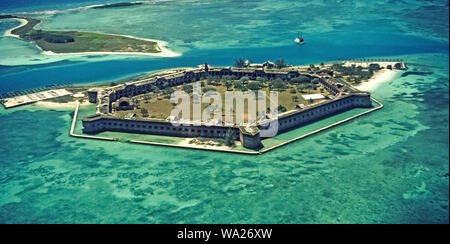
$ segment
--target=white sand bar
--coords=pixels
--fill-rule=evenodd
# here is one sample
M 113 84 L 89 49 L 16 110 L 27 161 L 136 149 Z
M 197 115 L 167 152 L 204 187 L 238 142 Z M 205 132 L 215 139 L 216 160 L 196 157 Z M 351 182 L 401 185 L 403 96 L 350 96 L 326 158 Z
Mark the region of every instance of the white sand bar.
M 18 96 L 10 98 L 6 98 L 2 103 L 3 104 L 5 108 L 10 108 L 27 104 L 33 103 L 44 100 L 72 94 L 71 92 L 70 92 L 65 89 L 56 89 L 54 90 L 50 90 L 34 93 Z
M 313 100 L 326 98 L 321 94 L 308 94 L 306 95 L 302 95 L 302 97 L 306 100 L 310 100 L 312 99 Z
M 379 71 L 375 73 L 373 77 L 371 78 L 366 82 L 365 82 L 355 87 L 359 90 L 364 91 L 372 91 L 382 83 L 387 82 L 393 80 L 396 75 L 400 71 L 392 70 L 388 70 L 384 69 Z
M 40 49 L 44 55 L 105 55 L 103 54 L 110 55 L 141 55 L 161 57 L 175 57 L 183 55 L 174 51 L 167 49 L 167 42 L 159 40 L 145 38 L 141 38 L 128 35 L 110 34 L 98 32 L 89 32 L 91 33 L 102 34 L 112 36 L 118 36 L 133 39 L 153 42 L 157 42 L 157 48 L 159 52 L 155 53 L 137 52 L 86 52 L 64 53 L 55 53 L 51 51 L 43 51 L 40 47 L 36 45 L 38 49 Z M 12 34 L 12 30 L 13 31 L 26 25 L 29 22 L 25 19 L 19 18 L 12 18 L 15 20 L 20 22 L 20 25 L 17 26 L 8 30 L 4 34 L 4 36 L 14 37 L 19 39 L 21 38 L 17 35 Z
M 4 36 L 8 36 L 12 37 L 19 38 L 19 36 L 14 34 L 12 34 L 12 30 L 13 31 L 22 27 L 26 25 L 29 22 L 26 19 L 14 18 L 13 19 L 20 22 L 20 25 L 17 26 L 8 30 L 4 33 Z

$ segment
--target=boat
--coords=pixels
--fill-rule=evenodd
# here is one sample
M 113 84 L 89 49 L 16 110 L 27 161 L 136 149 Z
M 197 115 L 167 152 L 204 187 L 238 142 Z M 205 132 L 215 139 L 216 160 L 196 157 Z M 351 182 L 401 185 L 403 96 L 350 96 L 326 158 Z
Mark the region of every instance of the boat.
M 297 38 L 293 41 L 297 44 L 302 45 L 305 43 L 304 40 L 304 39 L 300 33 L 299 31 Z

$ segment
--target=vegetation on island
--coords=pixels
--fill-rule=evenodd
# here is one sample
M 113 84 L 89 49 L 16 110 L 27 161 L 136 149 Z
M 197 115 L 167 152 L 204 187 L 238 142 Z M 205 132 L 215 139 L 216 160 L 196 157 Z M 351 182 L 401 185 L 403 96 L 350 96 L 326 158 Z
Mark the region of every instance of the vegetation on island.
M 231 129 L 228 129 L 228 130 L 225 135 L 223 140 L 225 145 L 231 147 L 235 146 L 235 143 L 233 133 Z
M 280 60 L 276 60 L 275 63 L 275 67 L 279 69 L 281 69 L 287 67 L 288 65 L 286 64 L 284 59 L 278 59 Z
M 29 22 L 25 25 L 12 31 L 12 34 L 16 35 L 25 40 L 33 42 L 44 51 L 50 51 L 56 53 L 68 53 L 91 52 L 130 52 L 153 53 L 157 53 L 162 52 L 156 42 L 132 38 L 124 36 L 97 33 L 73 31 L 52 31 L 37 29 L 34 28 L 42 21 L 36 19 L 13 16 L 14 15 L 2 15 L 0 19 L 16 18 L 21 19 L 25 19 Z
M 244 68 L 250 66 L 251 66 L 251 62 L 242 58 L 239 58 L 235 60 L 234 66 L 238 68 Z M 286 68 L 284 67 L 288 67 L 284 59 L 280 59 L 275 61 L 274 66 L 275 67 L 279 69 Z
M 332 64 L 329 68 L 334 72 L 334 78 L 339 81 L 344 81 L 353 85 L 357 85 L 372 78 L 375 73 L 379 71 L 384 69 L 391 70 L 403 70 L 407 68 L 404 65 L 403 60 L 399 59 L 373 58 L 363 58 L 361 59 L 351 60 L 346 65 L 346 62 Z M 384 62 L 386 64 L 381 64 Z
M 208 76 L 200 80 L 203 94 L 209 91 L 215 91 L 222 96 L 222 116 L 225 117 L 225 102 L 224 95 L 226 91 L 260 91 L 266 93 L 266 102 L 267 112 L 270 112 L 269 91 L 278 91 L 278 112 L 284 112 L 295 109 L 300 104 L 308 105 L 321 100 L 307 100 L 302 97 L 302 94 L 317 94 L 319 93 L 327 97 L 329 92 L 320 87 L 318 79 L 303 75 L 287 81 L 280 79 L 268 79 L 260 77 L 253 80 L 246 76 L 239 78 L 232 76 Z M 151 86 L 151 92 L 133 97 L 132 102 L 134 105 L 134 110 L 114 111 L 115 115 L 119 117 L 124 118 L 131 113 L 138 118 L 165 119 L 169 117 L 172 110 L 176 105 L 170 103 L 170 96 L 173 91 L 179 90 L 190 94 L 192 102 L 193 88 L 192 84 L 185 84 L 173 87 L 167 87 L 160 89 L 155 86 Z M 202 111 L 212 104 L 210 103 L 202 103 L 201 106 Z M 244 101 L 246 107 L 248 101 Z M 193 110 L 191 107 L 191 114 Z
M 344 66 L 341 64 L 333 64 L 331 67 L 335 73 L 334 77 L 337 79 L 343 79 L 349 83 L 354 84 L 359 84 L 363 81 L 367 81 L 368 80 L 373 76 L 375 72 L 381 69 L 379 64 L 370 64 L 368 67 L 364 68 L 362 66 L 358 66 L 354 64 L 350 66 Z

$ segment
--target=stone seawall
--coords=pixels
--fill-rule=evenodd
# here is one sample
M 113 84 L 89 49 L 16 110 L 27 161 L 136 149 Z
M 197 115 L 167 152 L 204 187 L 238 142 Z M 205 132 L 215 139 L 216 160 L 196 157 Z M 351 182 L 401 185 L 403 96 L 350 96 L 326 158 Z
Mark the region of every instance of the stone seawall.
M 111 131 L 137 133 L 181 137 L 194 137 L 223 138 L 229 129 L 233 132 L 235 140 L 239 140 L 250 148 L 255 148 L 259 143 L 260 139 L 259 132 L 253 135 L 243 134 L 239 127 L 233 126 L 180 125 L 176 126 L 169 122 L 165 121 L 138 120 L 130 119 L 121 119 L 106 115 L 96 115 L 83 119 L 83 133 L 93 134 L 105 131 Z M 322 118 L 327 117 L 346 110 L 359 107 L 364 108 L 371 107 L 371 101 L 370 94 L 366 93 L 354 94 L 346 95 L 336 100 L 333 100 L 302 109 L 295 110 L 279 115 L 278 122 L 278 133 L 286 131 L 315 121 Z
M 345 96 L 337 100 L 327 102 L 315 105 L 309 108 L 306 108 L 299 111 L 290 111 L 286 113 L 280 115 L 278 119 L 278 131 L 279 133 L 298 127 L 341 112 L 351 109 L 356 108 L 368 108 L 372 106 L 371 101 L 370 94 L 366 93 L 359 94 L 353 94 Z
M 217 138 L 223 138 L 229 129 L 234 133 L 235 140 L 239 138 L 239 130 L 237 127 L 215 126 L 210 126 L 202 125 L 198 126 L 190 125 L 180 125 L 176 126 L 170 122 L 162 121 L 137 120 L 121 119 L 103 115 L 98 116 L 92 116 L 83 119 L 83 132 L 89 134 L 94 134 L 105 131 L 111 131 L 159 135 L 181 137 L 194 137 Z

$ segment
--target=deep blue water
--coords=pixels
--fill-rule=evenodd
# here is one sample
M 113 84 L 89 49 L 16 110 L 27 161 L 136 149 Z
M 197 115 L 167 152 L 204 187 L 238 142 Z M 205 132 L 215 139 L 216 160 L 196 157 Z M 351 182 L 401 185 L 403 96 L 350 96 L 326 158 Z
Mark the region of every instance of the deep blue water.
M 33 88 L 50 84 L 69 83 L 84 83 L 98 81 L 112 81 L 145 72 L 176 67 L 193 67 L 206 62 L 213 65 L 222 66 L 232 65 L 235 59 L 241 57 L 246 58 L 254 62 L 261 62 L 283 58 L 289 63 L 297 65 L 330 61 L 345 59 L 386 56 L 393 56 L 417 53 L 448 53 L 448 43 L 407 35 L 391 34 L 368 36 L 357 39 L 331 32 L 325 39 L 311 39 L 304 47 L 295 45 L 276 47 L 219 49 L 207 50 L 191 50 L 176 58 L 153 58 L 139 57 L 116 60 L 102 61 L 64 61 L 48 64 L 20 66 L 0 66 L 0 93 L 15 90 Z M 340 41 L 334 44 L 335 39 Z
M 109 0 L 75 0 L 77 1 L 69 0 L 2 0 L 0 3 L 0 13 L 30 12 L 37 11 L 56 10 L 54 9 L 60 10 L 69 8 L 73 8 L 87 5 L 100 4 L 119 2 L 123 2 L 125 1 Z

